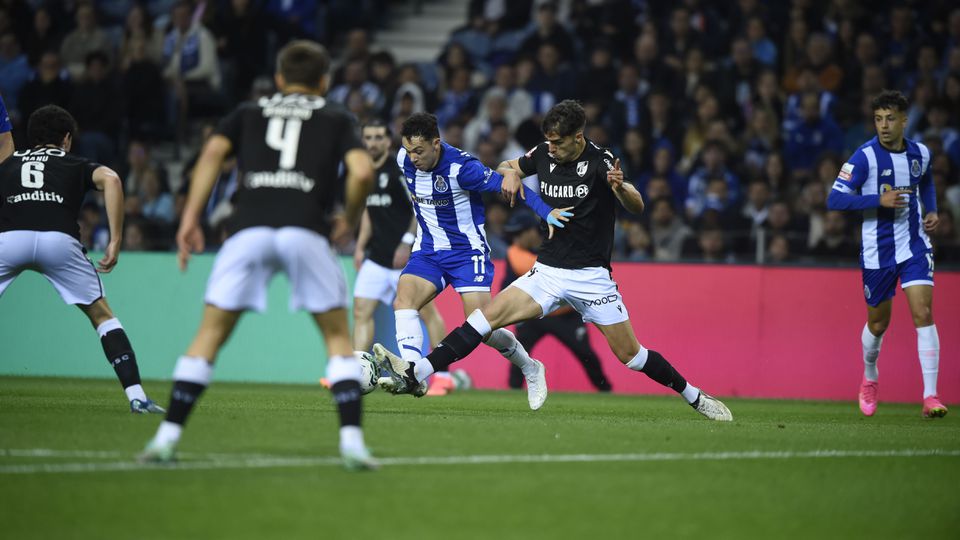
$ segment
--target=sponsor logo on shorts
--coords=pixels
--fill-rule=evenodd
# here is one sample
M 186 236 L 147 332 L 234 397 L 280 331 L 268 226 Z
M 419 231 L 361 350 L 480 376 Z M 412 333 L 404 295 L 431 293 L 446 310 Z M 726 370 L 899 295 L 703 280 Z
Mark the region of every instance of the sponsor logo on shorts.
M 606 296 L 590 300 L 582 301 L 582 305 L 586 308 L 599 306 L 616 302 L 618 302 L 620 298 L 618 294 L 611 294 Z

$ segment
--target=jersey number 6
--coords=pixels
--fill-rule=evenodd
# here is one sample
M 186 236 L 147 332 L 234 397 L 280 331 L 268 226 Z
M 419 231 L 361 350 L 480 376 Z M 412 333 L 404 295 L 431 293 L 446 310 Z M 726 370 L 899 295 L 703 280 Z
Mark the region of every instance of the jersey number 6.
M 39 162 L 31 161 L 23 163 L 21 170 L 21 182 L 24 187 L 38 189 L 42 187 L 44 182 L 44 162 Z

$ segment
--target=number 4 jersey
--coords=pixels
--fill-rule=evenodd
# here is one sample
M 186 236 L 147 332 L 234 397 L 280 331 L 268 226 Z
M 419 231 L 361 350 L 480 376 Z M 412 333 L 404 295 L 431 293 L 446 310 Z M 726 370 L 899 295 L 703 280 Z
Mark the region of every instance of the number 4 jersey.
M 338 167 L 348 150 L 362 147 L 353 118 L 339 105 L 330 103 L 321 97 L 297 94 L 275 94 L 240 106 L 220 122 L 216 133 L 230 139 L 239 170 L 237 191 L 234 200 L 234 213 L 230 220 L 230 233 L 256 226 L 279 227 L 299 227 L 313 230 L 325 235 L 329 233 L 329 217 L 334 206 L 341 196 L 343 180 L 338 180 Z
M 79 240 L 78 218 L 81 205 L 87 192 L 95 187 L 93 183 L 93 172 L 101 165 L 54 147 L 38 147 L 33 149 L 17 151 L 0 165 L 0 232 L 19 230 L 44 231 L 59 231 Z

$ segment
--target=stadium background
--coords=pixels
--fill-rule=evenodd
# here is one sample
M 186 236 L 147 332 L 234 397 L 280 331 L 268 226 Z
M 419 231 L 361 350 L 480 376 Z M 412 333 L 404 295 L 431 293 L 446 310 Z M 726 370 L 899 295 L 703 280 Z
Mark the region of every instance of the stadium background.
M 289 38 L 308 37 L 328 45 L 334 60 L 331 99 L 344 103 L 361 121 L 378 116 L 396 127 L 411 111 L 430 110 L 440 117 L 444 138 L 494 165 L 539 141 L 538 116 L 559 99 L 580 98 L 590 115 L 586 135 L 613 148 L 649 204 L 644 216 L 619 215 L 614 256 L 616 269 L 642 341 L 674 352 L 680 365 L 709 373 L 733 395 L 843 398 L 841 378 L 856 379 L 859 351 L 855 338 L 864 318 L 856 262 L 859 228 L 856 216 L 825 211 L 824 198 L 845 156 L 873 134 L 870 116 L 863 106 L 880 87 L 900 88 L 912 99 L 907 134 L 931 146 L 942 223 L 933 239 L 938 269 L 935 311 L 943 342 L 942 394 L 957 400 L 956 336 L 960 334 L 956 304 L 960 242 L 953 218 L 960 210 L 960 10 L 947 1 L 872 2 L 799 0 L 791 2 L 685 0 L 670 4 L 638 0 L 494 1 L 236 1 L 110 0 L 63 2 L 8 0 L 0 3 L 0 89 L 12 116 L 18 148 L 25 145 L 25 118 L 45 103 L 63 104 L 77 116 L 81 129 L 75 151 L 115 167 L 124 178 L 127 201 L 126 253 L 105 286 L 143 353 L 145 375 L 164 378 L 198 316 L 205 266 L 181 278 L 168 259 L 193 160 L 215 119 L 243 98 L 271 93 L 272 56 Z M 43 318 L 2 327 L 0 340 L 18 345 L 0 361 L 0 373 L 107 376 L 97 361 L 76 361 L 86 330 L 75 313 L 56 308 L 56 296 L 33 275 L 20 280 L 3 298 L 2 313 L 44 313 Z M 307 332 L 308 320 L 286 313 L 281 284 L 275 284 L 269 312 L 263 325 L 246 323 L 233 349 L 262 351 L 269 361 L 223 362 L 217 377 L 240 380 L 311 380 L 322 368 L 314 353 L 320 344 L 297 338 L 271 340 L 273 332 Z M 901 295 L 884 355 L 905 359 L 884 364 L 903 386 L 884 395 L 908 400 L 918 388 L 911 331 Z M 229 197 L 235 188 L 236 170 L 226 167 L 204 217 L 212 250 L 229 222 Z M 543 346 L 557 389 L 587 389 L 577 365 L 549 339 Z M 91 196 L 81 218 L 83 243 L 92 251 L 104 246 L 106 231 L 102 201 Z M 482 387 L 502 387 L 501 362 L 482 352 L 466 362 Z M 495 257 L 508 245 L 501 228 L 511 212 L 494 197 L 488 201 L 488 234 Z M 743 370 L 767 372 L 770 382 L 747 388 L 733 378 Z M 178 18 L 198 55 L 177 54 Z M 378 338 L 393 343 L 388 310 L 378 315 Z M 440 301 L 450 326 L 463 318 L 454 300 Z M 622 379 L 617 390 L 657 392 L 653 385 Z M 45 346 L 44 360 L 25 360 L 28 343 Z M 832 382 L 815 380 L 817 369 L 842 370 Z M 811 385 L 784 386 L 776 381 L 806 376 Z M 53 324 L 67 332 L 51 340 L 43 328 Z

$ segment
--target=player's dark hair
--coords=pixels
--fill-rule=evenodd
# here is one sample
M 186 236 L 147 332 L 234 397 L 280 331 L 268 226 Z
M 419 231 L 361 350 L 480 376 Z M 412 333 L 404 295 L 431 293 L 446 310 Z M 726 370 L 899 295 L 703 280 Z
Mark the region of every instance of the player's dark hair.
M 428 142 L 440 137 L 437 119 L 433 114 L 422 112 L 413 114 L 402 123 L 401 132 L 401 137 L 409 140 L 415 137 L 419 137 Z
M 909 107 L 908 100 L 901 92 L 894 90 L 884 90 L 874 98 L 871 103 L 871 107 L 874 112 L 881 109 L 885 109 L 896 110 L 900 112 L 906 112 Z
M 56 105 L 46 105 L 33 112 L 29 117 L 27 130 L 29 146 L 55 145 L 59 146 L 68 133 L 74 138 L 78 128 L 75 120 L 69 112 Z
M 551 133 L 555 133 L 562 137 L 567 137 L 585 129 L 586 117 L 583 107 L 576 101 L 567 99 L 555 105 L 548 111 L 543 120 L 541 126 L 541 130 L 544 135 Z
M 300 84 L 312 87 L 318 86 L 321 80 L 328 70 L 330 62 L 328 53 L 324 47 L 318 43 L 308 40 L 296 40 L 289 43 L 278 53 L 277 62 L 277 70 L 283 77 L 287 84 Z
M 386 131 L 386 133 L 389 137 L 391 134 L 391 129 L 389 125 L 382 120 L 378 118 L 373 118 L 361 125 L 361 134 L 364 129 L 369 128 L 384 128 Z

